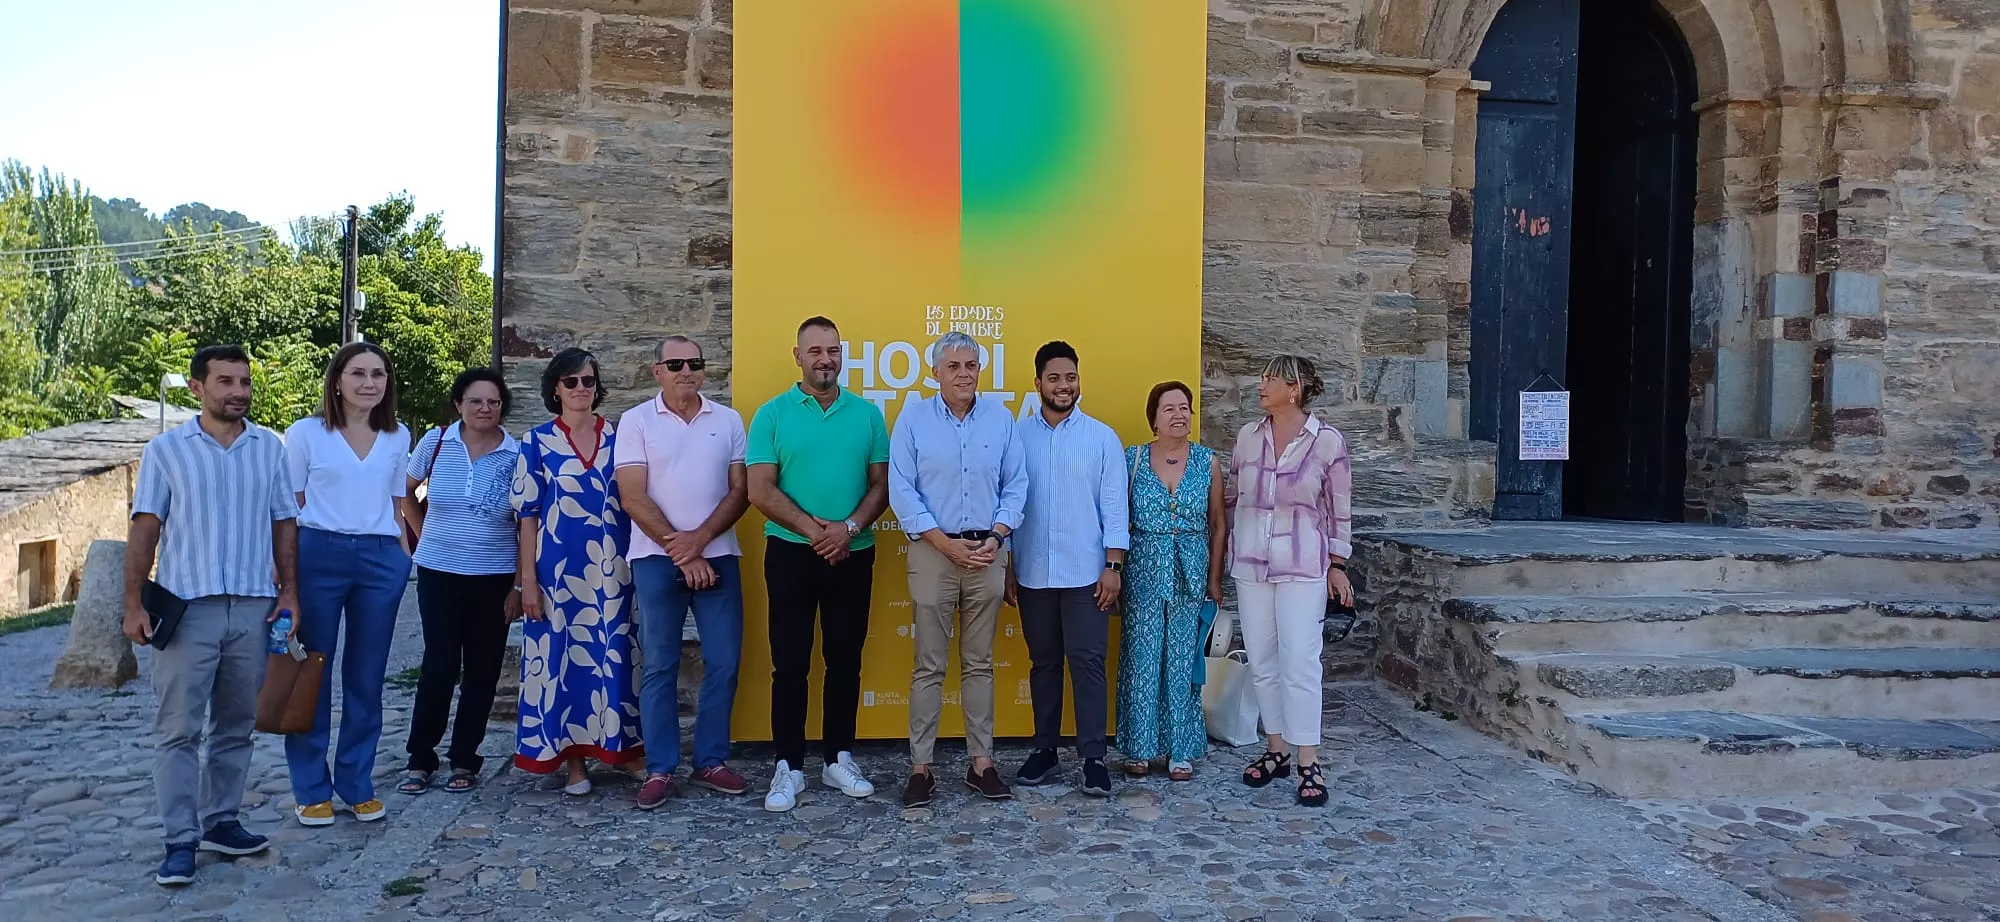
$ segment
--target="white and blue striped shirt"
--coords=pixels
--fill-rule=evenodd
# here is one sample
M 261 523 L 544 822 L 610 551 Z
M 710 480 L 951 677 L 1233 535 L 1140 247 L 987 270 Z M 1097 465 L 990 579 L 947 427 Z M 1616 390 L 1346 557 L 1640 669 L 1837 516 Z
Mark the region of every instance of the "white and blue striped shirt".
M 512 481 L 519 453 L 519 443 L 502 429 L 502 444 L 473 461 L 460 436 L 460 424 L 455 423 L 445 429 L 426 434 L 409 458 L 407 473 L 410 478 L 429 482 L 423 528 L 413 559 L 417 565 L 435 571 L 472 576 L 514 573 L 517 569 L 518 525 L 511 501 Z
M 1076 408 L 1058 426 L 1051 427 L 1039 409 L 1015 424 L 1024 450 L 1029 492 L 1021 525 L 1012 538 L 1014 566 L 1019 586 L 1032 589 L 1070 589 L 1096 585 L 1105 567 L 1107 549 L 1129 550 L 1129 486 L 1123 446 L 1114 430 Z
M 149 441 L 143 452 L 131 514 L 151 514 L 162 521 L 156 582 L 183 600 L 214 596 L 275 597 L 272 522 L 295 519 L 300 511 L 288 478 L 284 443 L 278 435 L 245 420 L 243 432 L 226 448 L 202 429 L 198 417 Z

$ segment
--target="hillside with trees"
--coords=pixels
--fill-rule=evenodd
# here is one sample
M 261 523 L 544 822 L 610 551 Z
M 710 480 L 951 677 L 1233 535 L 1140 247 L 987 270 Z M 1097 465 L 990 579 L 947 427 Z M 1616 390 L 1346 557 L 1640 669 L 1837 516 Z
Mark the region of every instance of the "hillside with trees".
M 184 373 L 198 345 L 237 342 L 253 353 L 256 385 L 252 417 L 261 424 L 280 428 L 313 411 L 326 362 L 338 345 L 341 266 L 341 225 L 331 217 L 302 217 L 283 236 L 237 213 L 195 203 L 172 207 L 158 220 L 132 199 L 100 199 L 61 175 L 10 161 L 0 167 L 0 438 L 114 413 L 113 394 L 155 398 L 162 374 Z M 363 337 L 388 351 L 396 363 L 402 417 L 418 431 L 448 419 L 448 383 L 459 370 L 490 361 L 493 286 L 477 249 L 448 245 L 441 215 L 419 215 L 411 197 L 401 194 L 366 209 L 360 227 L 358 277 L 368 305 L 359 325 Z M 168 399 L 191 407 L 193 397 L 182 389 Z

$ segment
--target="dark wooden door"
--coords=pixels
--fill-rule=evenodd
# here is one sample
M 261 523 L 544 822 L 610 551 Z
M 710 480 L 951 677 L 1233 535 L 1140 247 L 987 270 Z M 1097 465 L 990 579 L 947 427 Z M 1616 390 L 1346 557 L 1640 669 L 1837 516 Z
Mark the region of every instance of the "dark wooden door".
M 1676 27 L 1645 0 L 1600 0 L 1587 4 L 1582 14 L 1573 246 L 1570 278 L 1568 363 L 1575 427 L 1563 491 L 1565 512 L 1571 517 L 1671 521 L 1685 518 L 1692 240 L 1696 123 L 1693 108 L 1696 93 L 1691 56 Z
M 1494 517 L 1504 519 L 1553 519 L 1562 516 L 1562 463 L 1518 461 L 1518 394 L 1545 373 L 1558 381 L 1566 380 L 1567 325 L 1580 0 L 1511 0 L 1498 12 L 1473 66 L 1473 77 L 1493 84 L 1479 102 L 1474 210 L 1470 435 L 1499 443 Z

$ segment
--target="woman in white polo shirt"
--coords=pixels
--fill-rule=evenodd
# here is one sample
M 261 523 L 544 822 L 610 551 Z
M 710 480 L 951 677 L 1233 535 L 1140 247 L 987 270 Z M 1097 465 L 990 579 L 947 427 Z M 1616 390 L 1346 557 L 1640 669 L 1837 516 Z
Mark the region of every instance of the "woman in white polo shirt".
M 313 729 L 286 737 L 286 754 L 298 821 L 307 826 L 333 825 L 335 795 L 363 822 L 381 819 L 387 814 L 373 787 L 374 765 L 383 722 L 382 690 L 397 613 L 411 572 L 411 558 L 403 546 L 399 506 L 406 494 L 405 467 L 411 446 L 409 431 L 397 421 L 394 371 L 387 354 L 371 343 L 354 343 L 336 353 L 326 373 L 319 413 L 293 424 L 285 433 L 288 463 L 301 506 L 298 639 L 308 649 L 334 660 L 344 620 L 347 650 L 339 662 L 343 689 L 341 728 L 329 771 L 333 675 L 330 667 L 323 677 Z

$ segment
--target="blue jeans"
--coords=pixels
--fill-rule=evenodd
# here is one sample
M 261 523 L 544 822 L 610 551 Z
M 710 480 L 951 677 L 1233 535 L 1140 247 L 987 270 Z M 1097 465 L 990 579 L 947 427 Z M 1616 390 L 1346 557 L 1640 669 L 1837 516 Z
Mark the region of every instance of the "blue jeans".
M 389 652 L 400 605 L 411 573 L 411 560 L 395 537 L 340 534 L 302 527 L 299 534 L 299 601 L 298 638 L 307 650 L 326 654 L 329 665 L 322 679 L 312 731 L 285 736 L 285 751 L 294 798 L 302 805 L 325 803 L 336 794 L 349 806 L 375 799 L 373 773 L 383 722 L 382 694 Z M 339 662 L 343 694 L 342 720 L 330 774 L 327 761 L 331 723 L 333 669 L 343 616 L 347 626 L 347 650 Z
M 700 638 L 703 673 L 694 732 L 693 765 L 698 770 L 722 764 L 729 755 L 731 723 L 743 634 L 743 598 L 738 556 L 729 555 L 706 559 L 720 577 L 719 585 L 703 591 L 691 591 L 680 579 L 680 569 L 666 556 L 650 556 L 630 562 L 637 596 L 643 668 L 640 690 L 641 725 L 649 774 L 672 774 L 680 763 L 680 732 L 677 702 L 683 631 L 688 610 L 692 608 Z

